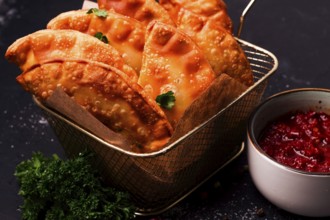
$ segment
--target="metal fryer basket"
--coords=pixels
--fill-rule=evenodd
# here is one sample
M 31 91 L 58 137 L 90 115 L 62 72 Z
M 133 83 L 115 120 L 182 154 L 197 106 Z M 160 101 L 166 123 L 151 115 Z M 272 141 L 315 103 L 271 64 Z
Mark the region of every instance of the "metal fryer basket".
M 43 109 L 50 124 L 63 147 L 68 157 L 73 157 L 86 148 L 93 150 L 97 156 L 94 165 L 109 184 L 123 190 L 130 192 L 133 200 L 138 208 L 137 214 L 142 215 L 157 214 L 174 205 L 226 164 L 238 155 L 243 149 L 242 142 L 245 137 L 245 125 L 248 117 L 255 106 L 259 103 L 267 84 L 268 78 L 277 68 L 278 63 L 276 57 L 268 51 L 242 40 L 237 39 L 248 57 L 254 74 L 255 84 L 224 109 L 202 124 L 169 146 L 157 152 L 145 154 L 139 154 L 123 150 L 104 141 L 66 118 L 59 113 L 52 110 L 34 98 L 35 103 Z

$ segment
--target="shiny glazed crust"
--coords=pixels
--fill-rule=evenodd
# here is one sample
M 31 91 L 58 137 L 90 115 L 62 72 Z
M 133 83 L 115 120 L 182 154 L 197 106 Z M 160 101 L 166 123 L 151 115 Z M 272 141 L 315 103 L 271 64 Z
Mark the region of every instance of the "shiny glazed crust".
M 164 110 L 174 127 L 185 110 L 191 103 L 197 97 L 209 86 L 216 76 L 208 62 L 201 51 L 191 39 L 186 34 L 172 26 L 164 24 L 155 20 L 148 28 L 143 58 L 142 68 L 140 74 L 138 82 L 153 99 L 159 95 L 170 91 L 174 92 L 176 100 L 175 106 L 170 110 Z
M 98 32 L 100 32 L 107 37 L 109 44 L 115 48 L 121 55 L 127 64 L 133 68 L 138 74 L 141 68 L 142 55 L 145 39 L 145 25 L 144 25 L 135 19 L 116 13 L 113 11 L 108 11 L 107 18 L 99 17 L 93 14 L 87 14 L 87 10 L 76 10 L 62 13 L 51 20 L 46 27 L 49 29 L 70 29 L 75 30 L 94 36 Z
M 47 61 L 56 59 L 63 60 L 68 59 L 91 60 L 105 63 L 122 71 L 128 75 L 132 80 L 137 81 L 137 74 L 132 67 L 128 66 L 120 55 L 118 51 L 111 46 L 106 44 L 94 37 L 79 32 L 74 30 L 40 30 L 16 40 L 7 50 L 5 55 L 8 60 L 17 64 L 23 72 L 26 71 L 36 65 L 41 64 Z
M 154 0 L 98 0 L 98 4 L 99 8 L 104 9 L 112 9 L 119 13 L 136 19 L 142 22 L 143 24 L 148 25 L 151 21 L 156 20 L 172 25 L 175 25 L 167 11 L 162 7 Z
M 167 142 L 171 135 L 173 130 L 164 113 L 156 103 L 146 95 L 140 86 L 129 79 L 126 74 L 110 66 L 101 63 L 81 61 L 52 61 L 36 66 L 28 71 L 23 73 L 17 77 L 17 81 L 28 91 L 43 100 L 47 99 L 57 87 L 61 87 L 66 93 L 103 123 L 111 129 L 129 138 L 133 138 L 137 143 L 137 147 L 133 150 L 137 152 L 150 152 L 160 149 Z

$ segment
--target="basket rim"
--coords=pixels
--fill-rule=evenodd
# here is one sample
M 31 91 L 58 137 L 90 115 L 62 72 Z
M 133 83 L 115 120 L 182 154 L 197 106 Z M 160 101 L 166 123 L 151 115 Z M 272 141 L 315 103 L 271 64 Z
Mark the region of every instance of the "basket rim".
M 193 135 L 220 115 L 228 108 L 233 105 L 253 90 L 260 84 L 264 81 L 277 70 L 278 66 L 278 60 L 274 54 L 269 51 L 265 49 L 243 40 L 238 38 L 235 39 L 242 45 L 247 46 L 257 51 L 263 53 L 266 57 L 266 55 L 273 60 L 272 67 L 269 71 L 260 78 L 251 86 L 233 101 L 227 106 L 211 117 L 172 143 L 157 151 L 148 153 L 137 153 L 130 151 L 125 150 L 121 148 L 109 143 L 95 135 L 89 131 L 78 125 L 74 122 L 58 112 L 53 110 L 44 104 L 33 95 L 33 101 L 42 109 L 53 116 L 66 123 L 70 125 L 76 129 L 101 143 L 105 146 L 113 149 L 130 156 L 142 158 L 143 157 L 156 157 L 164 154 L 173 149 L 177 146 L 183 141 Z

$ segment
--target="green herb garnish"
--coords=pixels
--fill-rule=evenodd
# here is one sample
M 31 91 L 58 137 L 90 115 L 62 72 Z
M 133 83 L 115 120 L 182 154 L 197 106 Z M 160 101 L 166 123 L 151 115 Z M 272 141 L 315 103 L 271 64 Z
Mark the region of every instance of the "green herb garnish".
M 94 36 L 95 37 L 102 41 L 103 42 L 107 44 L 109 43 L 109 42 L 106 36 L 102 34 L 104 33 L 100 32 L 97 32 Z
M 105 10 L 100 9 L 96 8 L 92 8 L 88 10 L 87 13 L 88 14 L 95 14 L 96 16 L 106 18 L 108 16 L 108 12 Z
M 168 110 L 172 109 L 173 108 L 175 104 L 175 100 L 176 100 L 173 92 L 171 91 L 169 91 L 167 92 L 157 96 L 156 99 L 157 104 L 163 108 L 167 109 Z
M 99 177 L 93 169 L 89 162 L 92 156 L 91 154 L 81 154 L 74 159 L 66 160 L 62 160 L 56 155 L 50 158 L 44 156 L 39 152 L 33 154 L 31 159 L 24 161 L 16 166 L 15 175 L 19 182 L 20 188 L 19 193 L 24 199 L 22 207 L 22 215 L 23 219 L 32 220 L 44 219 L 49 220 L 54 220 L 63 219 L 67 220 L 90 219 L 130 219 L 134 218 L 134 207 L 130 201 L 128 194 L 115 189 L 103 186 Z

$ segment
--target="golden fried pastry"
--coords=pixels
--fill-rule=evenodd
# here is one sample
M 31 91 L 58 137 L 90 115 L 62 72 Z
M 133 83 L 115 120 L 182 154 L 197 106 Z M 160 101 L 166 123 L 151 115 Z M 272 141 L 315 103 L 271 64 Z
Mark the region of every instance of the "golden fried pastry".
M 144 49 L 142 66 L 139 78 L 138 83 L 143 86 L 146 91 L 154 99 L 159 95 L 172 91 L 176 99 L 174 107 L 170 110 L 164 110 L 173 126 L 175 125 L 185 110 L 192 102 L 198 96 L 209 86 L 216 76 L 208 62 L 201 51 L 193 41 L 186 34 L 172 26 L 164 24 L 155 20 L 148 28 L 147 33 L 146 41 Z
M 249 86 L 253 84 L 253 76 L 249 62 L 244 52 L 234 37 L 222 27 L 216 25 L 213 21 L 197 15 L 189 11 L 182 8 L 179 13 L 178 22 L 178 28 L 188 34 L 196 43 L 201 49 L 205 55 L 205 56 L 211 65 L 216 74 L 226 73 L 237 80 L 246 85 Z
M 209 20 L 211 20 L 218 26 L 224 27 L 227 31 L 232 32 L 232 22 L 227 12 L 227 8 L 225 3 L 221 0 L 160 0 L 159 2 L 169 13 L 171 17 L 176 23 L 179 15 L 179 11 L 183 8 L 201 17 L 205 17 Z
M 46 28 L 53 29 L 72 29 L 94 36 L 97 34 L 101 34 L 105 36 L 109 44 L 119 51 L 126 63 L 132 67 L 138 74 L 141 68 L 143 45 L 144 47 L 145 30 L 145 26 L 135 19 L 116 13 L 113 11 L 107 11 L 107 17 L 100 17 L 92 13 L 87 14 L 88 10 L 78 10 L 74 11 L 65 12 L 52 19 L 48 24 Z
M 41 64 L 47 61 L 56 59 L 63 60 L 69 59 L 86 60 L 91 60 L 105 63 L 122 71 L 128 75 L 132 80 L 137 81 L 137 74 L 132 67 L 128 66 L 120 55 L 118 51 L 111 46 L 94 37 L 79 32 L 74 30 L 40 30 L 17 40 L 8 48 L 5 55 L 8 60 L 17 64 L 23 72 L 36 65 Z
M 217 25 L 214 21 L 193 13 L 181 7 L 178 17 L 178 28 L 188 34 L 202 50 L 213 69 L 216 74 L 226 73 L 230 76 L 236 79 L 247 86 L 251 86 L 253 83 L 253 76 L 250 65 L 244 52 L 234 37 L 222 27 Z
M 138 147 L 132 150 L 140 152 L 149 152 L 157 150 L 166 144 L 172 133 L 172 128 L 167 119 L 164 113 L 155 101 L 146 96 L 140 86 L 129 79 L 127 75 L 117 69 L 102 63 L 82 61 L 51 61 L 36 66 L 18 76 L 17 80 L 25 89 L 41 99 L 47 99 L 57 87 L 61 87 L 66 93 L 108 127 L 128 138 L 135 140 Z
M 60 91 L 67 97 L 80 105 L 118 135 L 117 140 L 133 140 L 134 144 L 131 150 L 138 153 L 152 152 L 162 149 L 165 145 L 178 139 L 217 113 L 254 83 L 250 65 L 242 49 L 232 34 L 232 24 L 227 12 L 226 6 L 222 0 L 161 0 L 157 1 L 153 0 L 98 0 L 98 8 L 109 10 L 96 13 L 85 10 L 72 11 L 60 14 L 49 22 L 46 30 L 41 30 L 16 40 L 7 50 L 5 57 L 18 65 L 23 72 L 17 79 L 24 89 L 30 92 L 39 99 L 47 102 L 48 97 L 56 97 L 56 91 Z M 171 94 L 172 103 L 165 108 L 159 101 L 159 97 L 165 97 L 164 94 Z M 110 138 L 115 136 L 106 129 Z
M 152 20 L 157 20 L 167 24 L 175 25 L 167 11 L 162 7 L 154 0 L 98 0 L 98 5 L 100 9 L 114 9 L 118 13 L 134 18 L 140 21 L 147 26 Z

